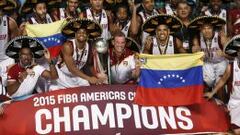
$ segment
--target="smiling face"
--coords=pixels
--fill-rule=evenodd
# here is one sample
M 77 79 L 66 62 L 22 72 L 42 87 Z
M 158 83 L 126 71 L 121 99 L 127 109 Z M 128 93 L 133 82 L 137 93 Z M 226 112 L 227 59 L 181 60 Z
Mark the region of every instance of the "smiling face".
M 26 67 L 32 64 L 33 56 L 31 51 L 30 48 L 22 48 L 20 51 L 19 56 L 19 60 L 22 66 L 25 67 Z
M 188 5 L 186 4 L 188 3 L 179 3 L 176 10 L 177 14 L 180 19 L 187 18 L 189 17 L 191 11 L 191 7 Z
M 78 8 L 79 4 L 79 0 L 68 0 L 67 3 L 67 7 L 70 12 L 73 12 Z
M 126 20 L 128 16 L 127 9 L 125 7 L 122 7 L 118 8 L 118 9 L 116 14 L 118 19 L 122 21 Z
M 114 37 L 114 39 L 113 43 L 114 49 L 116 52 L 116 53 L 120 54 L 124 54 L 123 53 L 125 49 L 126 44 L 126 40 L 124 36 L 118 36 Z
M 75 38 L 76 38 L 78 42 L 86 42 L 87 40 L 87 33 L 86 29 L 79 29 L 75 34 Z
M 156 34 L 157 38 L 161 41 L 166 41 L 168 38 L 170 34 L 170 30 L 167 26 L 167 25 L 162 24 L 158 26 L 156 30 Z
M 154 0 L 143 0 L 142 4 L 143 4 L 144 9 L 148 12 L 152 12 L 154 8 Z

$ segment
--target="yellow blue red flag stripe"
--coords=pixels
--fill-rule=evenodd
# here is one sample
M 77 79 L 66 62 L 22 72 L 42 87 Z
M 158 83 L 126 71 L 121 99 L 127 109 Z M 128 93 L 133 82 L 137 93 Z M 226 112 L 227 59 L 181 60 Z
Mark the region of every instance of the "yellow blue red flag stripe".
M 41 41 L 49 50 L 51 54 L 52 57 L 54 57 L 58 56 L 61 48 L 61 46 L 66 40 L 66 38 L 61 34 L 61 30 L 64 25 L 66 24 L 66 20 L 62 20 L 47 24 L 27 24 L 26 27 L 27 35 L 31 37 L 34 37 Z
M 201 59 L 204 53 L 198 53 L 194 54 L 187 54 L 165 55 L 139 55 L 143 63 L 141 70 L 141 74 L 139 83 L 137 89 L 135 100 L 136 104 L 147 105 L 154 105 L 169 106 L 188 105 L 202 102 L 203 84 L 203 76 L 202 67 L 203 63 Z

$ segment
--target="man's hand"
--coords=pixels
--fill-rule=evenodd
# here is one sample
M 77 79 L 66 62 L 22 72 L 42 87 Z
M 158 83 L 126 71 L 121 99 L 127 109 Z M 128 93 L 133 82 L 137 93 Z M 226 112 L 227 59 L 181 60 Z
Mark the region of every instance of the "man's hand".
M 101 79 L 99 79 L 93 76 L 94 77 L 90 77 L 88 80 L 90 84 L 93 84 L 98 85 L 103 83 L 103 80 Z
M 128 0 L 128 4 L 130 8 L 131 11 L 135 10 L 136 11 L 138 7 L 140 7 L 141 4 L 139 3 L 140 4 L 135 4 L 134 1 L 136 0 Z
M 23 71 L 25 72 L 19 72 L 18 76 L 18 80 L 20 83 L 24 81 L 24 80 L 27 76 L 28 75 L 27 71 Z
M 50 64 L 51 61 L 51 56 L 49 50 L 46 48 L 43 53 L 44 53 L 44 56 Z
M 145 48 L 147 48 L 149 50 L 151 47 L 152 42 L 153 44 L 153 37 L 152 36 L 148 36 L 145 41 Z
M 213 92 L 206 92 L 205 94 L 204 92 L 204 97 L 209 100 L 213 97 L 215 93 Z

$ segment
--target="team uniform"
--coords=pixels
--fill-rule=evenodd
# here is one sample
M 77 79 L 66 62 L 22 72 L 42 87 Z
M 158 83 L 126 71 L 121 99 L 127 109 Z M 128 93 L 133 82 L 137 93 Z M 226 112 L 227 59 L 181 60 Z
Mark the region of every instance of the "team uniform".
M 218 17 L 223 19 L 223 20 L 227 21 L 227 10 L 223 9 L 221 9 L 220 13 L 217 15 L 212 14 L 209 9 L 205 11 L 204 14 L 204 15 L 209 16 L 218 16 Z M 224 28 L 225 32 L 227 32 L 227 28 L 226 24 Z
M 62 20 L 68 17 L 67 12 L 66 14 L 66 9 L 64 8 L 60 8 L 56 11 L 56 15 L 60 21 L 61 20 Z M 80 15 L 76 12 L 73 13 L 75 14 L 71 14 L 71 17 L 74 18 L 78 18 L 79 16 Z
M 102 33 L 101 37 L 107 40 L 110 39 L 111 36 L 109 30 L 109 22 L 107 14 L 105 10 L 103 8 L 102 11 L 99 15 L 93 15 L 93 13 L 91 9 L 89 8 L 87 9 L 86 10 L 84 16 L 88 19 L 93 20 L 97 22 L 101 25 L 103 30 Z
M 164 11 L 165 14 L 171 15 L 175 15 L 176 13 L 177 12 L 172 9 L 170 4 L 168 2 L 165 6 Z
M 232 75 L 232 92 L 230 96 L 230 98 L 228 104 L 229 113 L 231 117 L 231 124 L 233 124 L 239 127 L 240 127 L 240 116 L 239 118 L 240 114 L 240 69 L 238 65 L 239 65 L 239 60 L 236 58 L 233 63 L 232 72 L 233 72 Z
M 6 87 L 5 89 L 7 82 L 7 66 L 15 63 L 14 59 L 10 58 L 9 57 L 5 55 L 5 45 L 9 40 L 9 17 L 5 16 L 0 17 L 0 48 L 0 74 L 1 78 L 0 87 L 0 95 L 7 96 Z
M 149 18 L 152 16 L 157 15 L 159 14 L 157 10 L 155 9 L 154 8 L 151 15 L 145 13 L 145 11 L 141 11 L 137 14 L 141 17 L 142 23 L 142 24 Z M 145 41 L 148 35 L 149 37 L 149 34 L 148 33 L 143 31 L 141 37 L 142 41 L 141 42 L 144 49 L 144 47 Z
M 173 54 L 175 53 L 174 44 L 174 40 L 173 36 L 170 35 L 169 37 L 168 44 L 163 46 L 159 45 L 157 42 L 157 38 L 155 37 L 154 36 L 153 41 L 151 49 L 151 54 L 155 55 L 164 54 Z
M 117 24 L 121 26 L 122 26 L 121 32 L 122 31 L 124 33 L 125 37 L 128 37 L 129 35 L 129 29 L 131 24 L 131 20 L 129 19 L 123 22 L 118 22 L 114 23 Z
M 131 82 L 132 80 L 132 72 L 135 68 L 135 60 L 134 55 L 132 51 L 126 48 L 124 53 L 120 59 L 118 63 L 117 61 L 116 54 L 115 54 L 113 49 L 111 47 L 110 51 L 111 75 L 111 83 L 114 84 L 126 84 Z
M 232 27 L 232 31 L 233 33 L 231 34 L 236 35 L 240 34 L 240 9 L 229 9 L 229 14 L 228 12 L 229 18 L 233 19 L 232 20 L 232 24 L 229 25 L 232 25 L 233 29 Z
M 10 36 L 9 31 L 9 20 L 10 18 L 5 15 L 1 17 L 0 18 L 1 22 L 0 20 L 0 62 L 4 62 L 0 64 L 6 63 L 10 63 L 8 62 L 12 63 L 10 62 L 14 60 L 5 55 L 5 47 L 6 47 L 5 45 L 9 40 L 10 39 L 9 34 Z
M 69 71 L 65 63 L 60 63 L 56 66 L 56 70 L 57 68 L 59 78 L 54 82 L 50 85 L 50 90 L 55 90 L 59 89 L 75 87 L 84 86 L 88 86 L 90 85 L 88 81 L 84 79 L 74 75 Z M 74 61 L 77 66 L 78 69 L 84 71 L 87 69 L 90 62 L 91 46 L 87 43 L 84 49 L 82 50 L 77 49 L 76 42 L 75 44 L 75 39 L 73 39 L 69 41 L 72 43 L 73 51 L 73 56 Z
M 203 69 L 203 75 L 204 80 L 209 87 L 213 87 L 215 84 L 220 78 L 224 73 L 228 64 L 228 62 L 225 57 L 221 56 L 218 56 L 217 51 L 220 51 L 221 49 L 220 38 L 217 32 L 215 32 L 214 36 L 211 42 L 210 46 L 206 44 L 202 35 L 200 35 L 200 45 L 201 49 L 205 54 Z
M 40 22 L 37 18 L 35 14 L 31 17 L 29 18 L 28 22 L 31 24 L 46 24 L 54 22 L 53 21 L 53 20 L 49 14 L 47 12 L 46 17 L 44 21 L 45 22 Z
M 27 69 L 29 70 L 28 73 L 27 77 L 25 78 L 17 90 L 11 97 L 14 98 L 26 96 L 33 94 L 34 90 L 38 80 L 41 75 L 46 69 L 43 67 L 39 65 L 35 65 L 37 66 L 33 66 L 32 69 Z M 8 70 L 8 81 L 18 81 L 18 77 L 20 73 L 26 71 L 26 69 L 21 67 L 19 63 L 16 64 Z

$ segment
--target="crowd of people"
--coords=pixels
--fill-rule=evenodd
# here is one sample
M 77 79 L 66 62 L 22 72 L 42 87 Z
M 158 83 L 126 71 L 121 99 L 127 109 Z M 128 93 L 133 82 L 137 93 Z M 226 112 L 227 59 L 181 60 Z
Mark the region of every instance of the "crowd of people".
M 141 62 L 138 59 L 138 53 L 145 53 L 155 55 L 161 55 L 170 54 L 204 52 L 203 76 L 205 88 L 205 92 L 204 96 L 208 99 L 216 98 L 228 105 L 233 129 L 236 134 L 240 134 L 240 76 L 239 72 L 240 66 L 239 62 L 240 58 L 239 48 L 240 46 L 240 20 L 240 0 L 127 0 L 52 0 L 0 0 L 0 53 L 1 97 L 6 96 L 13 99 L 21 98 L 32 94 L 37 93 L 73 87 L 106 84 L 136 84 L 139 78 Z M 67 23 L 62 29 L 62 34 L 67 38 L 66 42 L 62 45 L 61 52 L 57 58 L 51 59 L 49 51 L 39 40 L 27 36 L 26 25 L 31 24 L 48 24 L 63 19 L 67 19 Z M 95 47 L 97 43 L 102 43 L 109 44 L 108 50 L 103 53 L 98 51 L 99 48 Z M 45 64 L 37 63 L 39 59 L 46 62 Z

